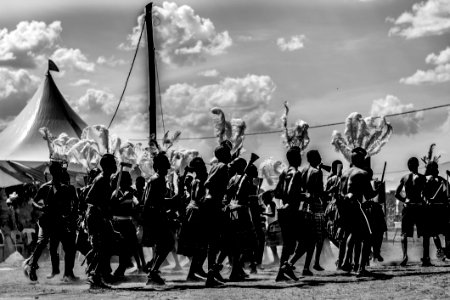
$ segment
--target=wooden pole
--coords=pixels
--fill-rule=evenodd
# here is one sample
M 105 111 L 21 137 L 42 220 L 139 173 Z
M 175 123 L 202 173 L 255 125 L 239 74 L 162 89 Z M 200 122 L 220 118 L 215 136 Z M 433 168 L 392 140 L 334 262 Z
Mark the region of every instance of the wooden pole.
M 153 36 L 153 30 L 152 7 L 153 3 L 152 2 L 145 6 L 145 17 L 147 36 L 148 59 L 149 67 L 149 145 L 151 140 L 157 138 L 156 133 L 156 83 L 155 60 L 155 50 Z

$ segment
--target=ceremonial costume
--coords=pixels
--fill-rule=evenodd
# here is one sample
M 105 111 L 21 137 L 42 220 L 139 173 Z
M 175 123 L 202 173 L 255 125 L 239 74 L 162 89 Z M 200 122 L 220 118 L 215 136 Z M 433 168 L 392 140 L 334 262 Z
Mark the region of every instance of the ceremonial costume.
M 76 215 L 73 208 L 74 203 L 76 203 L 76 194 L 73 189 L 66 185 L 58 182 L 52 181 L 41 186 L 35 197 L 35 203 L 43 201 L 43 213 L 39 220 L 39 229 L 38 238 L 35 249 L 31 256 L 24 262 L 24 267 L 26 273 L 32 281 L 37 280 L 36 271 L 38 268 L 38 261 L 49 240 L 53 240 L 51 251 L 56 251 L 54 246 L 58 240 L 62 243 L 65 254 L 65 267 L 64 276 L 74 278 L 73 270 L 75 255 Z M 58 259 L 58 261 L 53 261 L 52 264 L 56 268 L 59 264 L 59 257 L 54 254 L 53 259 Z M 54 269 L 51 273 L 58 274 L 59 270 Z
M 114 189 L 111 185 L 110 175 L 103 173 L 96 177 L 88 194 L 86 200 L 88 205 L 86 213 L 85 224 L 91 246 L 91 251 L 86 255 L 87 265 L 86 273 L 88 274 L 90 285 L 104 287 L 105 281 L 109 281 L 111 276 L 110 259 L 116 249 L 115 245 L 120 238 L 114 230 L 112 223 L 112 218 L 110 204 L 110 200 Z

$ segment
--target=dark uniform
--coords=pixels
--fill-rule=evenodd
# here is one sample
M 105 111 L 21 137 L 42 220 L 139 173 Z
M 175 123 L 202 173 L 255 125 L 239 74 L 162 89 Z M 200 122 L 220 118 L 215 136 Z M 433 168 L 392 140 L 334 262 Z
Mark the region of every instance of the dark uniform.
M 76 250 L 75 249 L 76 221 L 76 214 L 73 208 L 75 202 L 77 202 L 75 190 L 69 186 L 61 183 L 56 185 L 52 182 L 48 182 L 40 187 L 35 197 L 35 202 L 43 201 L 43 213 L 39 220 L 39 229 L 38 238 L 35 250 L 29 258 L 25 261 L 25 265 L 29 266 L 34 270 L 38 269 L 38 261 L 43 251 L 47 246 L 49 239 L 56 242 L 51 244 L 57 246 L 56 240 L 61 242 L 65 253 L 65 269 L 64 276 L 74 277 L 73 270 Z M 53 262 L 54 266 L 59 265 L 59 257 L 57 262 Z M 37 280 L 37 277 L 32 279 L 30 275 L 30 280 Z M 52 270 L 58 272 L 59 274 L 59 270 Z
M 86 256 L 87 264 L 86 274 L 92 279 L 92 283 L 98 283 L 102 279 L 107 281 L 111 274 L 110 259 L 113 254 L 114 245 L 119 238 L 113 228 L 112 223 L 112 218 L 110 205 L 110 201 L 113 190 L 110 178 L 106 178 L 102 172 L 94 181 L 91 188 L 88 193 L 86 201 L 87 205 L 85 224 L 89 239 L 92 248 Z

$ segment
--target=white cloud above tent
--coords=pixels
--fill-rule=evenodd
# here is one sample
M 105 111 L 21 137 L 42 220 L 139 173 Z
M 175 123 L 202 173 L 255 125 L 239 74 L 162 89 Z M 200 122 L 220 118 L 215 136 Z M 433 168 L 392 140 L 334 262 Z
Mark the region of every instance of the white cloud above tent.
M 57 21 L 47 24 L 44 22 L 30 21 L 20 21 L 14 30 L 10 31 L 6 28 L 0 29 L 0 65 L 25 68 L 36 68 L 36 60 L 42 59 L 41 55 L 45 54 L 50 49 L 54 48 L 59 40 L 62 29 L 61 22 Z

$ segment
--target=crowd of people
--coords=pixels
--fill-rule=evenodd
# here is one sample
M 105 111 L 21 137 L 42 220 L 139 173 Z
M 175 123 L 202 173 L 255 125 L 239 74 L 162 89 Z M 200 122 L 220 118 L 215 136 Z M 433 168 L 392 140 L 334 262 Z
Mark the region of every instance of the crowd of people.
M 88 281 L 92 288 L 109 288 L 111 283 L 124 279 L 126 270 L 135 264 L 140 271 L 148 273 L 147 285 L 165 285 L 160 270 L 170 253 L 184 255 L 190 259 L 187 281 L 204 281 L 207 288 L 221 286 L 228 282 L 244 282 L 250 275 L 245 271 L 247 264 L 254 275 L 261 267 L 266 246 L 272 251 L 273 262 L 279 265 L 276 281 L 298 280 L 295 268 L 296 262 L 305 255 L 302 276 L 310 276 L 325 269 L 319 263 L 325 240 L 330 240 L 339 250 L 336 265 L 337 270 L 352 272 L 357 276 L 371 276 L 366 269 L 370 259 L 383 261 L 380 251 L 384 233 L 387 229 L 382 205 L 384 200 L 384 183 L 372 179 L 373 174 L 364 148 L 352 149 L 350 167 L 344 171 L 342 161 L 334 161 L 330 167 L 324 166 L 319 151 L 311 150 L 306 153 L 307 165 L 301 168 L 302 162 L 301 149 L 295 146 L 289 148 L 286 154 L 288 165 L 275 182 L 262 188 L 254 156 L 248 161 L 240 157 L 233 157 L 230 144 L 225 141 L 215 148 L 214 153 L 216 160 L 209 169 L 201 157 L 193 158 L 182 174 L 178 174 L 177 181 L 168 181 L 167 176 L 171 166 L 168 158 L 162 151 L 152 157 L 155 174 L 147 180 L 138 176 L 133 184 L 132 176 L 121 166 L 118 172 L 115 156 L 106 153 L 100 160 L 100 168 L 90 171 L 88 184 L 79 191 L 70 185 L 68 174 L 61 162 L 53 161 L 50 165 L 51 181 L 41 186 L 34 198 L 34 203 L 42 212 L 39 221 L 39 231 L 34 251 L 23 264 L 25 274 L 32 282 L 37 280 L 38 259 L 49 243 L 52 269 L 49 279 L 60 273 L 58 247 L 61 242 L 65 255 L 63 280 L 70 282 L 78 279 L 73 272 L 76 250 L 85 256 Z M 439 176 L 438 164 L 434 162 L 427 163 L 425 175 L 419 174 L 417 157 L 408 160 L 410 174 L 403 176 L 395 197 L 404 203 L 402 229 L 403 267 L 408 263 L 407 238 L 412 236 L 415 224 L 419 235 L 423 237 L 423 266 L 430 266 L 429 241 L 432 236 L 438 250 L 438 257 L 443 258 L 449 254 L 441 244 L 439 234 L 449 237 L 449 224 L 447 181 Z M 231 268 L 229 278 L 224 280 L 221 271 L 227 258 Z M 111 267 L 111 256 L 119 256 L 119 266 L 113 271 Z M 152 248 L 152 260 L 146 261 L 144 247 Z M 276 247 L 283 245 L 280 257 Z M 330 175 L 324 177 L 324 170 Z

